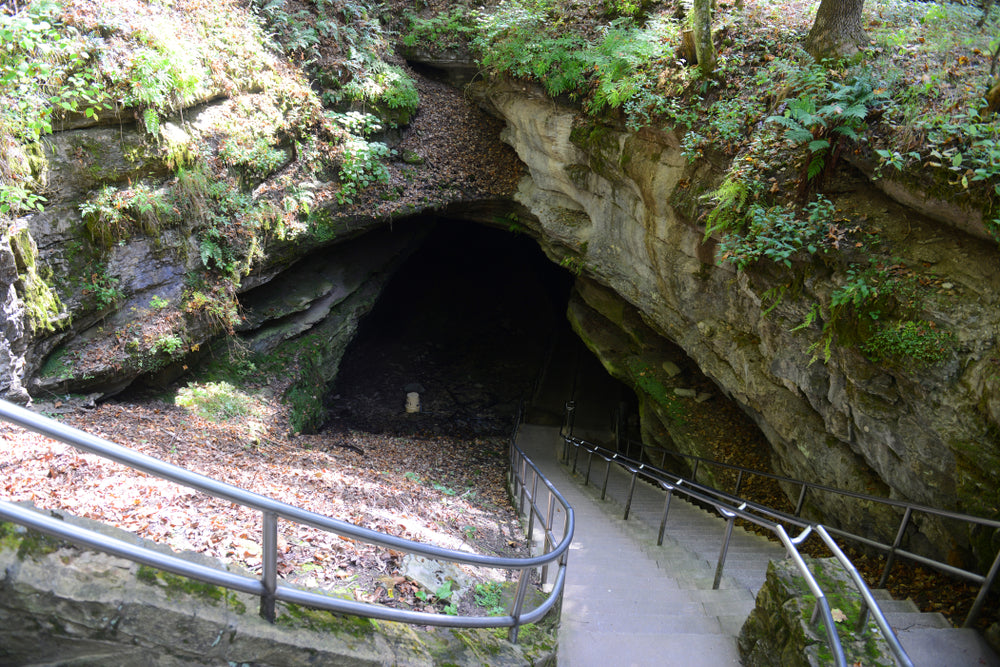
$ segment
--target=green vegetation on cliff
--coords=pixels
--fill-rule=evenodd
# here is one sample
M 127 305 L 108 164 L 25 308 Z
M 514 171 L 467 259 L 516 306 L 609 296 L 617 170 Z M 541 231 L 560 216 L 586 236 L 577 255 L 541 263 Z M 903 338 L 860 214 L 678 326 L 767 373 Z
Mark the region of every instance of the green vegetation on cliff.
M 803 48 L 812 17 L 797 3 L 719 3 L 713 14 L 718 59 L 710 75 L 695 67 L 687 13 L 678 3 L 573 3 L 556 0 L 507 0 L 489 8 L 452 7 L 434 16 L 427 11 L 410 15 L 404 43 L 432 48 L 454 48 L 463 38 L 488 73 L 537 82 L 550 95 L 578 105 L 599 124 L 637 131 L 674 132 L 691 162 L 708 160 L 720 176 L 712 188 L 703 176 L 694 193 L 684 193 L 691 216 L 706 221 L 706 239 L 717 238 L 722 259 L 753 275 L 764 262 L 785 273 L 784 286 L 765 295 L 774 308 L 804 272 L 833 271 L 833 291 L 813 304 L 805 318 L 788 324 L 813 335 L 815 358 L 829 360 L 835 345 L 857 348 L 874 361 L 915 371 L 951 358 L 954 334 L 922 306 L 924 296 L 906 286 L 917 267 L 902 262 L 879 234 L 856 215 L 836 210 L 824 195 L 845 161 L 880 178 L 903 181 L 975 214 L 981 233 L 1000 237 L 1000 130 L 995 118 L 990 53 L 996 50 L 996 19 L 966 5 L 881 0 L 868 3 L 864 16 L 868 37 L 853 56 L 819 61 Z M 600 151 L 581 144 L 597 159 Z

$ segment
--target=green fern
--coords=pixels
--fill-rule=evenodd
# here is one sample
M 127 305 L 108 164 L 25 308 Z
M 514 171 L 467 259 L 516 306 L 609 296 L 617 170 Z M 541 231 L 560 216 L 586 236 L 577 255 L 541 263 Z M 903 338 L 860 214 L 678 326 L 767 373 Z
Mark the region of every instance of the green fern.
M 788 101 L 782 114 L 769 116 L 767 121 L 783 127 L 785 141 L 794 146 L 804 145 L 810 155 L 805 171 L 805 181 L 814 180 L 835 162 L 841 143 L 845 140 L 857 140 L 865 121 L 872 109 L 883 103 L 887 98 L 886 93 L 875 89 L 867 78 L 860 77 L 847 84 L 835 83 L 827 90 L 817 89 L 822 80 L 817 76 L 810 76 L 797 97 Z

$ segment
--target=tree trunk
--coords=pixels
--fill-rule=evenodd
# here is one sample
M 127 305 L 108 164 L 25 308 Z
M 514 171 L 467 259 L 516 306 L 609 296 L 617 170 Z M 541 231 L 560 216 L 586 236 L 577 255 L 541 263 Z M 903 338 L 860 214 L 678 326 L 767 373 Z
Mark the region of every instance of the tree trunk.
M 805 48 L 817 60 L 830 57 L 841 57 L 857 53 L 861 45 L 867 42 L 869 38 L 862 25 L 862 11 L 865 0 L 822 0 L 814 23 L 806 40 Z
M 694 0 L 692 8 L 692 19 L 697 63 L 702 75 L 707 76 L 711 74 L 716 65 L 716 54 L 712 37 L 712 0 Z

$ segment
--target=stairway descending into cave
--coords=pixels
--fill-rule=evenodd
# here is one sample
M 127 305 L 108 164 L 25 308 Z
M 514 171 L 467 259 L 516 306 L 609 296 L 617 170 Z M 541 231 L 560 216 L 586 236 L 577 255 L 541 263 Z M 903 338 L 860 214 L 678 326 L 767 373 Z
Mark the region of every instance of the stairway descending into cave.
M 605 466 L 595 466 L 591 484 L 585 487 L 582 471 L 575 475 L 558 461 L 563 444 L 556 428 L 525 424 L 518 438 L 519 444 L 576 510 L 576 535 L 570 551 L 559 638 L 558 661 L 560 667 L 676 665 L 687 667 L 738 665 L 737 636 L 764 581 L 768 560 L 784 558 L 784 548 L 766 538 L 735 527 L 719 589 L 713 590 L 714 575 L 726 525 L 722 519 L 675 496 L 672 500 L 664 544 L 655 545 L 664 504 L 664 492 L 638 481 L 628 521 L 622 520 L 631 476 L 612 465 L 606 500 L 599 499 Z M 911 601 L 895 601 L 884 591 L 874 592 L 916 667 L 1000 666 L 1000 661 L 976 631 L 952 627 L 942 615 L 921 613 Z M 558 516 L 553 525 L 562 525 Z

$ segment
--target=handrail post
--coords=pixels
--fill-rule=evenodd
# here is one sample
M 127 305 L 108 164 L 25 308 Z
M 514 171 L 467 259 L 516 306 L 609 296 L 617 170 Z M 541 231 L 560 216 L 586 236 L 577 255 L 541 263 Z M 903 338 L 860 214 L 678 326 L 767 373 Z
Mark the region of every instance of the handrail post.
M 265 511 L 262 514 L 262 569 L 261 580 L 265 593 L 261 596 L 260 609 L 260 616 L 270 623 L 275 623 L 275 594 L 277 583 L 277 513 Z
M 552 524 L 554 512 L 554 498 L 550 489 L 547 495 L 547 506 L 546 517 L 544 523 L 544 530 L 543 553 L 548 553 L 552 544 L 550 538 L 552 528 Z M 548 576 L 549 566 L 548 561 L 543 567 L 541 573 L 541 581 L 542 585 L 546 584 Z
M 717 590 L 721 582 L 722 574 L 733 530 L 736 514 L 720 509 L 723 515 L 727 517 L 727 524 L 724 539 L 718 561 L 713 584 L 713 590 Z M 746 506 L 746 502 L 738 509 L 743 510 Z
M 700 462 L 700 460 L 696 458 L 692 473 L 692 481 L 697 482 L 697 475 Z
M 803 482 L 797 502 L 795 507 L 794 516 L 798 517 L 801 513 L 808 485 Z
M 526 592 L 528 580 L 527 570 L 521 570 L 511 612 L 514 622 L 509 631 L 508 638 L 511 643 L 516 644 L 518 636 L 520 624 L 520 617 Z
M 524 506 L 526 491 L 527 462 L 522 457 L 521 464 L 522 472 L 521 470 L 520 490 L 518 512 L 523 515 L 524 511 Z
M 532 488 L 529 500 L 529 518 L 527 531 L 528 545 L 528 554 L 530 557 L 532 549 L 535 513 L 535 500 L 537 496 L 538 472 L 533 470 L 533 481 Z
M 972 625 L 976 620 L 995 579 L 1000 569 L 1000 552 L 999 550 L 990 569 L 986 576 L 978 594 L 962 626 L 964 628 L 972 627 Z
M 516 472 L 515 474 L 516 456 L 515 440 L 511 438 L 509 445 L 508 468 L 507 472 L 508 484 L 509 487 L 513 488 Z
M 657 546 L 662 546 L 668 514 L 672 495 L 673 487 L 667 487 L 663 513 L 662 516 L 657 539 Z
M 572 436 L 574 427 L 575 417 L 575 401 L 570 400 L 566 402 L 565 406 L 566 416 L 565 422 L 568 436 Z
M 733 495 L 739 497 L 740 492 L 742 487 L 743 479 L 743 475 L 744 473 L 743 469 L 739 469 L 738 472 L 736 484 L 735 489 Z
M 600 498 L 602 501 L 606 499 L 606 492 L 608 484 L 610 472 L 611 463 L 611 459 L 609 457 L 606 461 L 606 471 Z
M 590 477 L 594 452 L 593 450 L 588 450 L 588 463 L 584 481 L 584 486 L 588 486 Z
M 620 453 L 621 449 L 621 438 L 619 426 L 619 408 L 615 407 L 612 411 L 613 435 L 615 443 L 615 451 Z
M 577 473 L 577 469 L 580 450 L 582 444 L 576 444 L 575 447 L 576 447 L 574 457 L 572 472 L 574 475 Z
M 632 476 L 628 495 L 624 512 L 623 520 L 628 520 L 635 487 L 638 470 L 634 469 L 632 472 Z
M 886 562 L 877 587 L 882 589 L 885 585 L 895 558 L 895 553 L 901 543 L 912 513 L 912 508 L 907 506 L 892 547 L 887 555 Z

